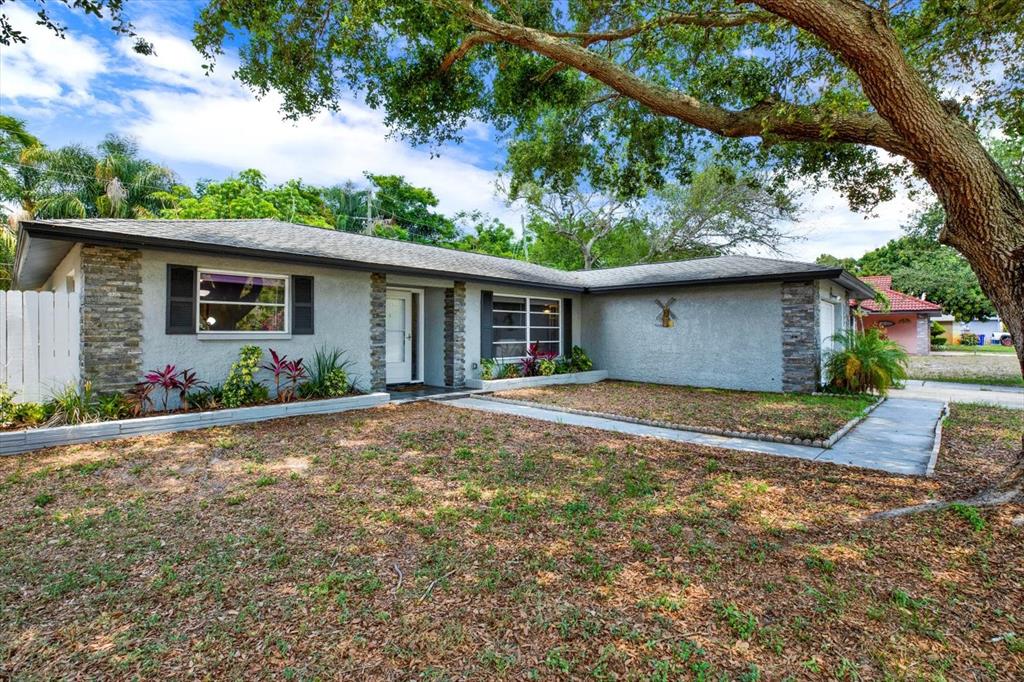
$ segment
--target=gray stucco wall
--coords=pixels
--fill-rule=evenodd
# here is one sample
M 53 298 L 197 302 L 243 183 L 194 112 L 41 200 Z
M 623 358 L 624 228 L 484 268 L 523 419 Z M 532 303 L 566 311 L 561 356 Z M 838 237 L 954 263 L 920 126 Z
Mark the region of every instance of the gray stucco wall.
M 444 332 L 442 323 L 444 318 L 444 290 L 439 287 L 424 288 L 424 344 L 423 375 L 424 383 L 433 386 L 444 386 L 444 368 L 443 364 L 444 348 Z
M 71 293 L 68 284 L 68 279 L 71 275 L 75 281 L 74 286 L 76 291 L 80 288 L 81 272 L 81 244 L 75 244 L 54 270 L 49 278 L 39 290 L 60 293 Z
M 209 256 L 147 249 L 143 251 L 142 264 L 143 314 L 143 368 L 147 370 L 171 363 L 183 368 L 193 367 L 201 378 L 211 383 L 223 382 L 242 345 L 251 344 L 265 349 L 272 348 L 293 358 L 311 359 L 317 347 L 323 345 L 345 349 L 345 357 L 353 362 L 350 375 L 364 390 L 370 387 L 370 320 L 369 315 L 370 273 L 276 263 L 269 261 Z M 168 263 L 287 275 L 310 275 L 314 277 L 315 334 L 267 339 L 211 339 L 193 335 L 166 335 L 165 330 L 166 267 Z M 262 378 L 269 383 L 269 373 L 261 372 Z
M 573 299 L 573 338 L 570 344 L 563 340 L 563 351 L 568 352 L 573 344 L 581 345 L 582 306 L 580 295 L 561 291 L 523 287 L 510 287 L 498 284 L 493 284 L 468 282 L 466 286 L 465 375 L 468 378 L 479 378 L 480 344 L 480 313 L 481 291 L 493 291 L 495 295 L 528 296 L 543 297 L 559 299 L 569 298 Z
M 777 283 L 652 289 L 642 291 L 589 295 L 583 300 L 582 344 L 590 354 L 597 369 L 607 369 L 611 378 L 671 384 L 772 391 L 782 391 L 782 320 L 781 285 Z M 675 326 L 667 328 L 660 325 L 657 298 L 663 302 L 672 297 L 677 299 L 671 308 L 677 318 Z

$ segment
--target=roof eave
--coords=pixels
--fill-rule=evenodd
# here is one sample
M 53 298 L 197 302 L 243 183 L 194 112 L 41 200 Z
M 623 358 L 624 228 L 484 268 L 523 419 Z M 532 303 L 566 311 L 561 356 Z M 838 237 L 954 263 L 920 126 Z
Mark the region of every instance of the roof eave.
M 853 298 L 859 300 L 873 299 L 875 295 L 876 291 L 872 286 L 864 282 L 847 271 L 840 269 L 835 280 L 849 290 Z
M 125 233 L 105 233 L 68 226 L 53 226 L 34 221 L 24 221 L 21 228 L 28 235 L 75 242 L 111 245 L 129 245 L 137 247 L 202 253 L 336 267 L 369 272 L 383 272 L 452 278 L 478 282 L 509 284 L 533 288 L 541 288 L 580 293 L 584 291 L 584 286 L 524 279 L 492 277 L 459 272 L 370 263 L 329 257 L 300 254 L 291 254 L 267 250 L 143 236 Z
M 590 286 L 584 290 L 588 293 L 602 293 L 618 291 L 670 287 L 703 286 L 725 284 L 798 281 L 817 280 L 839 280 L 841 274 L 849 274 L 840 269 L 828 270 L 796 271 L 781 273 L 750 275 L 740 275 L 707 279 L 688 279 L 668 280 L 656 282 L 634 283 L 620 285 Z M 840 281 L 844 287 L 851 290 L 860 291 L 864 289 L 863 285 L 856 286 L 856 279 L 851 277 L 853 282 Z M 873 297 L 873 291 L 865 297 Z

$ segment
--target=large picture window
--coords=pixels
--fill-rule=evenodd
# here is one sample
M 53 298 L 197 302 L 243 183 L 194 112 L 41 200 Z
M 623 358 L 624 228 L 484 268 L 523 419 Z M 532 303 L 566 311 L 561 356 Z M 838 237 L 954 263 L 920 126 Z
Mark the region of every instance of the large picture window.
M 561 351 L 560 301 L 556 299 L 494 295 L 492 305 L 492 324 L 493 330 L 492 355 L 497 360 L 514 360 L 526 357 L 528 344 L 537 343 L 539 352 L 559 355 Z
M 288 278 L 284 276 L 231 272 L 199 270 L 198 293 L 199 299 L 197 328 L 199 332 L 232 333 L 287 333 Z

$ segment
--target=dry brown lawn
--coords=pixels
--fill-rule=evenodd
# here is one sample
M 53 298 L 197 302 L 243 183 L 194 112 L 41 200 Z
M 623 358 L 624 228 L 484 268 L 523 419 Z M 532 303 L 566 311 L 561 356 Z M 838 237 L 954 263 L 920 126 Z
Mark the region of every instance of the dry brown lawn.
M 681 427 L 699 427 L 809 439 L 826 439 L 851 419 L 859 415 L 874 400 L 860 396 L 823 396 L 727 390 L 620 381 L 604 381 L 585 385 L 559 385 L 499 392 L 497 397 L 669 423 Z
M 657 441 L 422 403 L 358 412 L 63 448 L 0 460 L 0 679 L 567 679 L 875 679 L 1020 680 L 1024 673 L 1024 530 L 1010 523 L 1024 508 L 959 509 L 864 525 L 864 514 L 977 487 L 977 473 L 962 471 L 981 460 L 1006 461 L 1023 426 L 1020 414 L 988 407 L 953 411 L 937 480 L 907 478 L 855 469 Z

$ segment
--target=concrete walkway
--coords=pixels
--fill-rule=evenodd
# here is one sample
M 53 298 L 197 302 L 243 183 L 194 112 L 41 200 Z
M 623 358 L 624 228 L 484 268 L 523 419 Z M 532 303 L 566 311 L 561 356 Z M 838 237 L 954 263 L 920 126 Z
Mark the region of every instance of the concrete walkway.
M 945 404 L 934 400 L 921 400 L 890 397 L 876 409 L 863 421 L 830 449 L 825 451 L 817 460 L 883 470 L 895 473 L 918 475 L 929 475 L 937 422 L 942 416 Z
M 895 398 L 905 398 L 951 402 L 961 402 L 984 403 L 1019 409 L 1024 409 L 1024 388 L 1011 386 L 985 385 L 910 379 L 906 381 L 906 388 L 891 391 L 890 395 Z
M 721 448 L 819 461 L 827 461 L 903 474 L 923 475 L 927 471 L 932 454 L 934 428 L 943 408 L 943 403 L 930 401 L 890 400 L 880 406 L 830 450 L 813 447 L 713 435 L 675 429 L 657 427 L 528 406 L 504 403 L 477 398 L 461 398 L 444 402 L 448 406 L 517 416 L 557 423 Z M 840 450 L 849 441 L 850 445 Z

